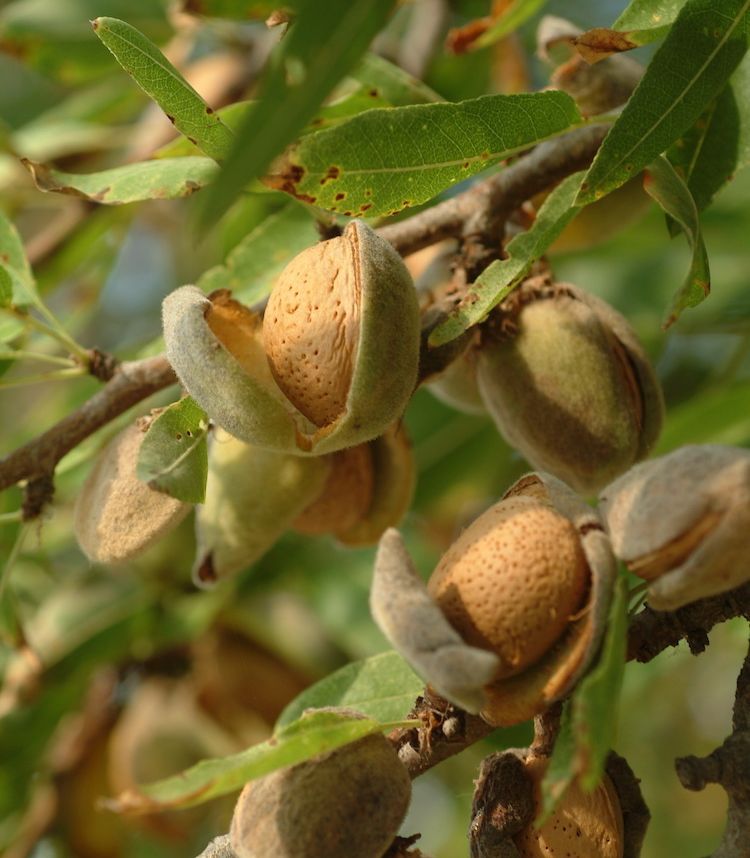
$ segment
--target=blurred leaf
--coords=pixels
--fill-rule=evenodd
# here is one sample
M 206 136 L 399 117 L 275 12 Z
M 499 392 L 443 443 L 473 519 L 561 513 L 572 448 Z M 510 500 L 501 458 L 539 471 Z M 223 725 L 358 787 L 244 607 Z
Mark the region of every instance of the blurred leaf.
M 576 739 L 573 732 L 572 713 L 572 705 L 569 701 L 564 704 L 559 731 L 547 769 L 541 785 L 542 804 L 535 821 L 537 826 L 541 826 L 554 811 L 556 807 L 575 778 Z
M 350 215 L 383 216 L 425 202 L 444 190 L 487 167 L 567 130 L 582 121 L 574 100 L 561 91 L 528 94 L 487 96 L 455 104 L 444 103 L 415 105 L 398 108 L 367 111 L 342 124 L 304 138 L 277 161 L 273 173 L 266 180 L 269 185 L 328 210 Z
M 226 157 L 232 147 L 233 135 L 210 107 L 150 40 L 131 25 L 115 18 L 100 17 L 91 22 L 96 34 L 117 60 L 149 97 L 159 105 L 178 130 L 197 145 L 205 154 L 217 161 Z
M 328 0 L 323 15 L 319 4 L 311 0 L 304 0 L 294 21 L 269 62 L 260 90 L 260 99 L 240 128 L 232 151 L 218 179 L 207 195 L 201 218 L 202 225 L 207 225 L 222 215 L 248 182 L 260 176 L 275 156 L 299 134 L 334 87 L 356 64 L 374 36 L 386 23 L 396 0 Z
M 5 267 L 0 267 L 0 308 L 7 307 L 12 303 L 13 297 L 13 283 L 12 278 Z
M 170 199 L 187 196 L 206 185 L 217 172 L 218 167 L 211 159 L 204 157 L 182 157 L 171 159 L 158 159 L 130 164 L 90 174 L 76 174 L 68 173 L 25 159 L 21 159 L 32 175 L 39 190 L 72 195 L 105 205 L 121 205 L 151 199 Z
M 234 297 L 250 305 L 262 300 L 268 296 L 277 277 L 285 266 L 295 255 L 316 242 L 319 237 L 313 218 L 305 208 L 293 202 L 265 219 L 232 250 L 224 264 L 209 269 L 199 279 L 196 285 L 207 292 L 223 289 L 231 289 Z
M 692 250 L 692 261 L 686 280 L 675 295 L 663 327 L 667 328 L 677 320 L 684 309 L 698 305 L 709 295 L 711 282 L 708 259 L 701 231 L 697 208 L 688 188 L 668 160 L 660 156 L 644 172 L 644 188 L 659 204 L 665 212 L 677 221 L 684 231 Z
M 657 445 L 655 455 L 661 455 L 685 444 L 699 444 L 708 443 L 744 446 L 750 445 L 750 385 L 745 381 L 730 386 L 707 391 L 669 409 L 665 426 Z
M 12 138 L 14 150 L 20 155 L 35 161 L 48 161 L 75 154 L 111 148 L 121 145 L 125 129 L 74 120 L 50 123 L 27 125 L 17 131 Z
M 644 30 L 655 27 L 667 27 L 674 21 L 687 0 L 632 0 L 626 9 L 622 12 L 613 25 L 613 29 L 622 30 Z
M 527 273 L 532 263 L 541 256 L 554 241 L 578 211 L 575 201 L 584 173 L 580 172 L 567 177 L 552 191 L 542 205 L 532 226 L 526 231 L 514 237 L 506 247 L 507 258 L 492 262 L 477 278 L 462 301 L 443 322 L 439 324 L 431 334 L 429 340 L 430 346 L 438 346 L 457 338 L 468 328 L 484 319 L 489 312 L 508 295 L 511 290 Z
M 156 490 L 188 503 L 200 503 L 204 502 L 207 473 L 207 444 L 206 440 L 209 423 L 208 416 L 189 396 L 165 408 L 151 423 L 140 447 L 137 469 L 138 478 Z
M 283 727 L 301 717 L 306 709 L 330 706 L 351 708 L 381 722 L 395 721 L 406 716 L 412 707 L 417 696 L 423 692 L 424 684 L 397 652 L 389 651 L 349 664 L 329 675 L 304 691 L 286 707 L 279 717 L 276 728 Z
M 181 0 L 180 9 L 186 13 L 208 17 L 223 18 L 234 20 L 266 20 L 275 10 L 296 5 L 296 0 L 253 0 Z
M 443 100 L 437 93 L 420 80 L 384 58 L 376 54 L 367 52 L 357 66 L 350 75 L 366 86 L 376 88 L 380 96 L 393 106 L 403 106 L 413 104 L 439 102 Z
M 688 0 L 665 40 L 647 68 L 643 78 L 605 139 L 586 176 L 578 200 L 578 204 L 592 202 L 624 183 L 664 151 L 688 128 L 692 125 L 722 88 L 746 52 L 749 0 L 725 0 L 719 10 L 714 0 Z
M 479 22 L 473 22 L 461 30 L 465 32 L 465 36 L 461 38 L 460 31 L 454 31 L 449 36 L 451 49 L 457 53 L 484 48 L 494 44 L 514 32 L 541 8 L 548 0 L 512 0 L 501 5 L 501 12 L 488 22 L 485 30 Z
M 746 55 L 727 85 L 697 121 L 670 149 L 668 157 L 686 182 L 699 211 L 705 209 L 719 190 L 750 162 L 750 55 Z
M 14 225 L 0 209 L 0 267 L 12 284 L 13 294 L 12 302 L 19 306 L 31 303 L 38 304 L 39 299 L 33 274 L 25 253 L 20 237 Z
M 367 718 L 355 718 L 332 711 L 313 711 L 276 731 L 271 739 L 230 756 L 205 760 L 178 775 L 140 788 L 139 793 L 128 790 L 107 804 L 109 808 L 119 813 L 147 813 L 168 808 L 187 807 L 204 802 L 213 797 L 240 789 L 247 782 L 283 767 L 296 764 L 349 743 L 370 734 L 395 727 L 404 722 L 383 723 Z
M 615 586 L 605 635 L 598 661 L 592 670 L 584 677 L 572 697 L 572 723 L 576 744 L 576 770 L 583 788 L 588 791 L 594 789 L 601 780 L 607 757 L 615 742 L 618 719 L 618 711 L 626 658 L 628 617 L 628 598 L 627 573 L 621 565 Z

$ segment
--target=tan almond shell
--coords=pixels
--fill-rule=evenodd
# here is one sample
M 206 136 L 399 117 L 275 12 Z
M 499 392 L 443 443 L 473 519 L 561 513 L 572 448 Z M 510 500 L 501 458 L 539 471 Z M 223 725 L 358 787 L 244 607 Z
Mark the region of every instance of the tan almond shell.
M 600 510 L 610 535 L 615 553 L 635 573 L 649 580 L 648 602 L 656 610 L 674 610 L 690 602 L 738 587 L 750 578 L 747 561 L 750 550 L 750 451 L 721 445 L 688 445 L 662 457 L 638 465 L 604 489 L 600 497 Z
M 602 640 L 617 575 L 617 567 L 610 543 L 597 514 L 561 481 L 549 474 L 537 472 L 521 477 L 503 497 L 530 495 L 545 498 L 560 513 L 568 517 L 578 531 L 591 576 L 588 598 L 564 636 L 541 659 L 518 675 L 491 683 L 485 690 L 488 702 L 480 715 L 494 726 L 509 726 L 523 722 L 545 710 L 553 703 L 567 696 L 593 662 Z
M 215 581 L 232 575 L 257 561 L 291 525 L 293 520 L 322 490 L 329 473 L 330 463 L 327 458 L 298 456 L 248 445 L 218 428 L 210 446 L 205 502 L 196 511 L 197 552 L 193 573 L 194 580 L 200 586 L 211 586 Z
M 363 223 L 356 220 L 348 225 L 341 238 L 352 245 L 356 262 L 355 278 L 360 292 L 361 317 L 353 370 L 345 410 L 333 422 L 318 428 L 293 407 L 276 385 L 267 385 L 264 366 L 251 376 L 208 327 L 205 316 L 211 302 L 201 291 L 189 285 L 168 295 L 163 304 L 163 326 L 167 355 L 184 387 L 218 424 L 243 441 L 277 450 L 318 455 L 349 447 L 375 438 L 403 413 L 416 384 L 419 355 L 419 315 L 415 291 L 410 276 L 395 249 Z
M 556 809 L 540 827 L 528 826 L 513 838 L 520 858 L 604 858 L 623 858 L 625 836 L 623 815 L 618 794 L 609 776 L 605 774 L 597 787 L 591 792 L 586 792 L 574 781 L 568 788 Z M 536 802 L 540 800 L 540 785 L 548 763 L 547 759 L 530 755 L 523 761 L 535 784 Z
M 240 795 L 234 812 L 230 833 L 232 848 L 237 858 L 372 858 L 383 855 L 393 841 L 406 814 L 411 796 L 411 780 L 390 742 L 377 732 L 327 754 L 275 772 L 247 784 Z
M 483 399 L 500 432 L 534 467 L 553 473 L 583 494 L 597 491 L 647 453 L 660 431 L 663 413 L 662 393 L 649 361 L 627 321 L 606 303 L 569 284 L 557 284 L 555 297 L 543 297 L 524 303 L 516 319 L 518 334 L 511 339 L 486 343 L 479 352 L 478 380 Z
M 190 505 L 151 488 L 137 477 L 136 472 L 139 451 L 145 433 L 134 423 L 122 431 L 111 440 L 100 453 L 77 498 L 74 513 L 74 531 L 79 545 L 90 560 L 110 564 L 122 563 L 139 555 L 178 525 L 191 509 Z

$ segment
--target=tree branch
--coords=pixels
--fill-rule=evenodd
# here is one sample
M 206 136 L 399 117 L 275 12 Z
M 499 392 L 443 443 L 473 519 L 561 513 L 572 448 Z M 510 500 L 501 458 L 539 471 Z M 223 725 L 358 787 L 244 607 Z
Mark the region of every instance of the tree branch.
M 159 356 L 120 364 L 115 370 L 110 381 L 79 408 L 69 414 L 47 430 L 0 460 L 0 492 L 24 479 L 42 481 L 49 480 L 61 458 L 92 434 L 131 407 L 154 393 L 177 382 L 176 376 L 165 356 Z

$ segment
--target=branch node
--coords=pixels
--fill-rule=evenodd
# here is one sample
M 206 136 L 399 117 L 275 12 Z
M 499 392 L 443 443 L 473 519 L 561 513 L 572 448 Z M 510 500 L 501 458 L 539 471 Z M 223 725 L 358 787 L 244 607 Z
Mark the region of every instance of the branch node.
M 119 365 L 119 361 L 112 355 L 95 348 L 88 351 L 89 356 L 88 371 L 92 376 L 105 383 L 111 380 L 115 373 Z

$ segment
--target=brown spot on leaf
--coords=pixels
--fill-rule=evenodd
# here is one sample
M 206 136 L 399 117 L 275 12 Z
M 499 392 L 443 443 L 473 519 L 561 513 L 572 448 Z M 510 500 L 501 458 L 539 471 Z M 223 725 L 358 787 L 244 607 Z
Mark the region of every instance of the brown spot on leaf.
M 306 171 L 302 166 L 291 162 L 287 154 L 278 159 L 274 165 L 274 172 L 268 174 L 263 180 L 264 184 L 273 189 L 285 192 L 305 202 L 314 203 L 317 198 L 298 192 L 298 186 L 304 177 Z
M 346 198 L 346 194 L 344 192 L 340 192 L 335 195 L 335 200 L 338 201 L 344 200 Z
M 196 571 L 196 576 L 199 582 L 206 584 L 210 584 L 215 583 L 218 577 L 213 564 L 213 558 L 212 553 L 208 553 L 199 566 Z
M 360 210 L 361 212 L 365 212 L 370 208 L 372 207 L 372 203 L 368 203 L 360 205 Z
M 209 115 L 214 114 L 215 111 L 211 107 L 207 105 L 205 109 L 206 114 Z
M 168 120 L 174 125 L 175 123 L 175 117 L 169 114 L 165 114 Z
M 373 98 L 378 98 L 380 94 L 378 89 L 376 88 L 372 88 L 368 91 L 368 95 Z
M 630 50 L 638 46 L 627 38 L 627 33 L 606 28 L 593 28 L 576 37 L 573 42 L 578 52 L 588 64 L 594 64 L 616 53 Z

